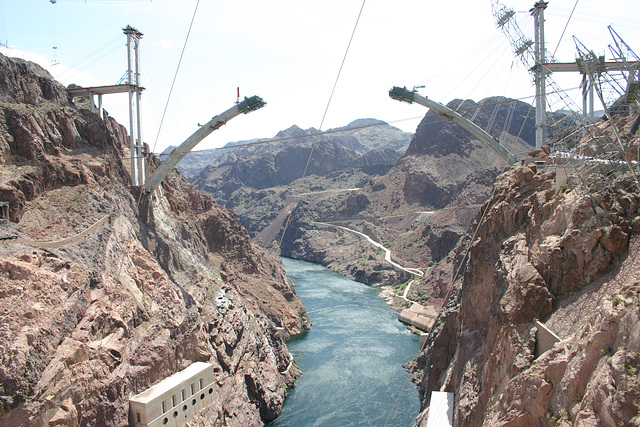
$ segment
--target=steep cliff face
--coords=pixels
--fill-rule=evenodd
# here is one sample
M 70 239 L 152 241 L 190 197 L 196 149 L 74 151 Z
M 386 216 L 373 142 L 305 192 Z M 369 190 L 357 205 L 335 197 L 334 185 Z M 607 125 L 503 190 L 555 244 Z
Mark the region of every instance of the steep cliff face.
M 449 259 L 454 273 L 468 247 L 469 251 L 458 282 L 417 362 L 423 409 L 428 407 L 432 390 L 452 391 L 456 397 L 455 425 L 526 426 L 569 425 L 637 425 L 640 405 L 638 374 L 638 355 L 640 344 L 638 301 L 640 278 L 638 266 L 640 219 L 640 192 L 632 177 L 620 175 L 613 186 L 606 186 L 595 171 L 586 180 L 592 196 L 571 186 L 556 186 L 556 171 L 521 165 L 503 174 L 497 179 L 492 196 L 478 215 L 466 247 L 460 245 L 455 260 Z M 540 319 L 544 325 L 562 339 L 542 355 L 535 354 L 536 342 L 541 340 L 534 319 Z M 635 117 L 615 118 L 625 141 L 631 141 L 629 154 L 635 159 L 638 136 L 630 132 Z M 611 132 L 610 124 L 602 122 L 602 132 Z M 594 207 L 593 200 L 601 201 L 599 207 Z M 419 425 L 427 425 L 425 415 Z
M 229 211 L 216 205 L 174 172 L 151 198 L 129 188 L 127 131 L 112 119 L 76 109 L 61 87 L 36 65 L 0 56 L 0 200 L 9 202 L 11 222 L 3 225 L 0 234 L 19 238 L 0 241 L 0 425 L 128 425 L 129 419 L 128 398 L 195 361 L 208 361 L 214 365 L 220 398 L 194 419 L 191 425 L 258 425 L 279 415 L 285 395 L 300 372 L 283 342 L 286 335 L 299 333 L 310 325 L 303 306 L 285 276 L 281 263 L 251 242 L 245 229 Z

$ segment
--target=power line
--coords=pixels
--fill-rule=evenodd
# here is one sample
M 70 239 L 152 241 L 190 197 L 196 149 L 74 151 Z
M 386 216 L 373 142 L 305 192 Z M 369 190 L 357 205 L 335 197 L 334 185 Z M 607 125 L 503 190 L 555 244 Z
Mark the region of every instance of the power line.
M 199 6 L 200 0 L 198 0 L 194 11 L 190 25 L 188 31 L 178 63 L 174 76 L 165 107 L 158 130 L 152 151 L 154 151 L 161 131 L 164 120 L 175 84 L 180 67 L 181 63 L 189 38 L 195 17 Z
M 352 42 L 366 2 L 366 0 L 364 0 L 361 7 L 348 44 L 341 64 L 329 99 L 326 107 L 318 130 L 321 131 L 334 94 L 343 68 Z M 316 145 L 318 140 L 319 134 L 317 134 L 313 144 L 304 170 L 301 178 L 305 177 Z M 287 217 L 287 218 L 278 246 L 280 249 L 288 227 L 293 210 L 292 210 Z
M 559 47 L 565 33 L 569 24 L 578 4 L 579 0 L 576 0 L 576 2 L 572 10 L 565 26 L 559 39 L 556 47 L 552 55 L 554 58 Z
M 107 42 L 107 43 L 95 50 L 75 64 L 68 67 L 68 70 L 57 77 L 58 80 L 71 79 L 81 71 L 82 71 L 102 60 L 117 50 L 121 47 L 120 43 L 124 37 L 124 35 L 120 34 Z M 95 55 L 100 55 L 100 57 L 94 59 Z

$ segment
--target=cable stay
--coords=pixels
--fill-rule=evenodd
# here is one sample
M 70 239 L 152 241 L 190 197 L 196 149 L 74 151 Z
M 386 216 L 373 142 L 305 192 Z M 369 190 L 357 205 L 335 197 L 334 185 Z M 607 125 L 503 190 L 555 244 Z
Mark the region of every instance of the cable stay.
M 508 133 L 511 127 L 512 122 L 514 115 L 516 107 L 516 101 L 512 101 L 508 110 L 507 111 L 507 115 L 503 128 L 503 132 L 507 132 Z
M 389 91 L 389 96 L 393 99 L 411 104 L 415 102 L 435 111 L 459 125 L 471 133 L 481 141 L 485 143 L 509 164 L 513 164 L 519 161 L 510 151 L 495 138 L 474 123 L 455 111 L 441 104 L 420 95 L 416 92 L 410 91 L 405 87 L 401 88 L 396 86 Z
M 470 121 L 475 123 L 475 120 L 481 109 L 483 105 L 483 101 L 482 100 L 478 103 L 478 107 L 475 110 L 470 120 Z
M 494 126 L 498 111 L 500 107 L 500 105 L 496 105 L 491 115 L 488 123 L 486 127 L 487 131 L 487 133 L 490 132 L 493 127 Z
M 145 191 L 149 193 L 153 192 L 172 169 L 200 142 L 214 131 L 218 129 L 235 117 L 241 114 L 247 114 L 258 109 L 267 104 L 259 96 L 253 96 L 245 99 L 219 115 L 214 117 L 208 122 L 202 126 L 173 151 L 167 160 L 161 164 L 159 168 L 147 179 L 144 185 Z

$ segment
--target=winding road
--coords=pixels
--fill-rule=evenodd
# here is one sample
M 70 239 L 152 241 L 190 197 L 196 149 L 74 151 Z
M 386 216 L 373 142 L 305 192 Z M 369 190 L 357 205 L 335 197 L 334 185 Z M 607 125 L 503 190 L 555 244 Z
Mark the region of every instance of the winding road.
M 315 223 L 328 226 L 333 226 L 355 234 L 361 238 L 366 240 L 373 245 L 381 249 L 385 252 L 385 261 L 389 263 L 398 269 L 406 272 L 410 274 L 421 277 L 425 274 L 422 270 L 414 268 L 409 268 L 402 266 L 391 259 L 391 251 L 383 245 L 378 242 L 374 241 L 371 237 L 359 231 L 348 228 L 343 226 L 319 222 Z M 408 291 L 409 290 L 405 289 L 405 298 Z

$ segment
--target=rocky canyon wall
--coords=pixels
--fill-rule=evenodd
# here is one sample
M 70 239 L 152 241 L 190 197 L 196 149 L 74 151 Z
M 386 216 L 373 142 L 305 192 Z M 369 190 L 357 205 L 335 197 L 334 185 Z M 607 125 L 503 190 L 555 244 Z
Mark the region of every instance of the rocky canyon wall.
M 310 323 L 300 300 L 286 278 L 281 262 L 251 242 L 248 234 L 230 211 L 220 208 L 174 171 L 151 198 L 129 187 L 127 131 L 108 115 L 104 119 L 76 107 L 59 84 L 37 65 L 0 56 L 0 200 L 10 203 L 10 221 L 0 227 L 0 235 L 17 239 L 0 240 L 0 425 L 42 426 L 47 425 L 129 425 L 128 399 L 195 361 L 207 361 L 214 365 L 220 398 L 198 415 L 189 425 L 259 425 L 278 416 L 287 391 L 300 373 L 283 340 L 308 328 Z
M 465 244 L 458 246 L 456 268 L 468 249 L 461 274 L 416 364 L 424 412 L 417 424 L 426 425 L 431 390 L 454 392 L 455 396 L 455 425 L 492 426 L 597 426 L 639 425 L 637 414 L 640 407 L 640 386 L 638 382 L 640 342 L 639 317 L 640 266 L 640 193 L 633 177 L 621 173 L 611 186 L 596 172 L 586 178 L 587 193 L 575 185 L 556 186 L 556 169 L 521 164 L 504 173 L 497 179 L 492 196 L 480 211 Z M 629 142 L 631 158 L 635 160 L 638 137 L 632 130 L 635 117 L 616 117 L 616 125 L 624 140 Z M 537 318 L 561 340 L 540 355 L 536 354 Z M 611 122 L 599 123 L 602 132 L 612 134 Z M 545 155 L 539 151 L 532 155 Z

